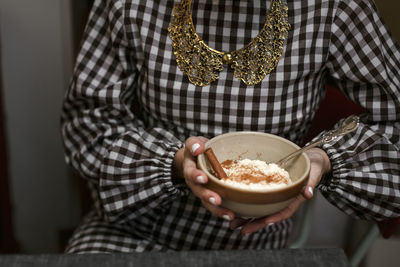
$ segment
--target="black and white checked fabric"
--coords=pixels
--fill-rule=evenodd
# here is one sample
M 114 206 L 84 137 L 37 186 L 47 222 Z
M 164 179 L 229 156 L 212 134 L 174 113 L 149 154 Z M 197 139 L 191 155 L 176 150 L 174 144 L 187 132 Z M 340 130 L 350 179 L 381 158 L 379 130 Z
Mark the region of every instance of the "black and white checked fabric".
M 62 117 L 62 131 L 67 161 L 89 181 L 94 193 L 95 209 L 75 232 L 67 249 L 68 253 L 160 250 L 278 248 L 286 245 L 292 224 L 290 220 L 264 228 L 257 233 L 242 237 L 239 232 L 228 229 L 229 223 L 211 215 L 182 183 L 172 182 L 171 167 L 175 153 L 189 136 L 200 135 L 208 137 L 231 131 L 249 130 L 274 133 L 300 144 L 325 93 L 326 82 L 332 81 L 351 99 L 368 109 L 358 130 L 324 147 L 331 160 L 333 172 L 320 183 L 319 188 L 329 201 L 348 214 L 362 219 L 377 220 L 400 216 L 400 52 L 384 25 L 371 0 L 313 0 L 307 1 L 287 0 L 289 21 L 292 26 L 277 68 L 258 85 L 248 86 L 233 77 L 233 72 L 229 67 L 221 71 L 219 80 L 203 88 L 189 83 L 176 64 L 167 30 L 172 17 L 173 0 L 95 0 L 77 61 L 73 80 L 65 98 Z M 238 50 L 255 37 L 264 24 L 270 1 L 208 0 L 193 0 L 193 18 L 196 30 L 209 46 L 221 51 Z

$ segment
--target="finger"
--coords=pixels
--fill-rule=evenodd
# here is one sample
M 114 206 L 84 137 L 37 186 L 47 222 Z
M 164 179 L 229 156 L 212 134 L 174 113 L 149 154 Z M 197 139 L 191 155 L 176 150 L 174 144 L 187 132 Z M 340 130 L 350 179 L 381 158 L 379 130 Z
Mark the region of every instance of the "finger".
M 195 157 L 196 156 L 204 151 L 204 146 L 207 139 L 204 137 L 200 136 L 198 137 L 190 137 L 186 140 L 185 144 L 183 164 L 183 174 L 186 179 L 189 178 L 193 181 L 198 183 L 203 184 L 207 182 L 207 177 L 202 171 L 198 170 Z
M 200 142 L 206 143 L 209 139 L 205 137 L 201 136 L 198 136 L 198 138 L 202 141 Z
M 201 185 L 195 183 L 188 179 L 186 179 L 186 182 L 188 186 L 196 197 L 197 197 L 201 200 L 204 207 L 208 210 L 214 215 L 222 218 L 229 221 L 234 220 L 235 216 L 233 212 L 227 209 L 218 206 L 221 205 L 222 201 L 221 197 L 216 193 L 215 192 L 208 189 Z
M 202 184 L 207 183 L 208 179 L 204 172 L 198 169 L 195 156 L 193 155 L 193 151 L 196 154 L 204 149 L 204 144 L 201 140 L 205 138 L 197 137 L 191 137 L 186 140 L 185 145 L 184 155 L 183 162 L 183 174 L 185 178 L 195 183 Z
M 187 180 L 187 184 L 195 196 L 199 198 L 203 201 L 207 203 L 211 204 L 215 206 L 219 206 L 222 202 L 222 200 L 220 196 L 216 193 L 215 192 L 208 189 L 203 186 Z
M 312 198 L 314 194 L 314 190 L 317 185 L 321 179 L 323 172 L 320 162 L 317 162 L 312 160 L 311 162 L 311 166 L 310 171 L 308 182 L 303 191 L 303 195 L 306 199 L 310 199 Z
M 230 224 L 230 228 L 233 230 L 238 228 L 242 226 L 246 223 L 250 221 L 250 219 L 239 218 L 235 218 Z
M 242 226 L 241 233 L 244 235 L 246 235 L 257 231 L 263 228 L 267 225 L 265 221 L 265 218 L 260 218 L 256 219 L 249 220 Z M 272 225 L 274 223 L 268 223 Z
M 235 216 L 233 212 L 229 210 L 215 205 L 210 202 L 209 202 L 202 200 L 202 203 L 205 208 L 210 211 L 213 215 L 225 219 L 223 220 L 232 221 L 235 217 Z
M 286 219 L 292 216 L 297 210 L 302 203 L 306 200 L 302 195 L 298 195 L 295 199 L 295 200 L 290 203 L 286 208 L 270 216 L 269 216 L 265 219 L 266 223 L 276 223 Z
M 185 151 L 185 155 L 183 161 L 183 175 L 185 179 L 194 183 L 200 184 L 204 184 L 207 183 L 208 179 L 206 174 L 202 171 L 197 168 L 197 165 L 195 159 L 190 153 L 189 151 Z
M 299 207 L 305 200 L 305 199 L 302 195 L 298 195 L 295 199 L 295 200 L 290 203 L 289 206 L 275 214 L 259 219 L 253 221 L 243 226 L 242 231 L 243 234 L 247 234 L 255 232 L 266 226 L 274 224 L 289 218 L 290 217 L 296 212 Z
M 185 144 L 185 148 L 189 151 L 192 156 L 196 156 L 202 153 L 203 153 L 205 145 L 206 139 L 203 137 L 190 137 L 186 140 Z
M 314 186 L 313 186 L 309 184 L 306 185 L 302 193 L 305 199 L 311 199 L 313 197 L 314 193 Z
M 194 195 L 196 195 L 202 202 L 203 206 L 207 209 L 214 215 L 230 221 L 234 219 L 234 217 L 235 217 L 233 212 L 227 209 L 218 206 L 221 205 L 222 201 L 221 197 L 216 193 L 200 185 L 194 183 L 188 182 L 188 185 L 192 191 Z
M 313 148 L 306 151 L 306 152 L 310 160 L 311 165 L 309 178 L 307 186 L 303 189 L 303 194 L 306 199 L 309 199 L 313 197 L 313 193 L 315 188 L 320 181 L 324 173 L 330 171 L 331 167 L 330 161 L 328 156 L 327 156 L 326 152 L 319 148 Z

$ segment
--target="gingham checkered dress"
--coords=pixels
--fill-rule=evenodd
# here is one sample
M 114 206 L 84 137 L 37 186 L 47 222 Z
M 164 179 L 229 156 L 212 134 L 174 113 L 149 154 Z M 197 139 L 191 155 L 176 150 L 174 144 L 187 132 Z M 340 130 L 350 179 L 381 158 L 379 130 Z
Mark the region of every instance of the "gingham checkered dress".
M 189 136 L 213 136 L 232 131 L 249 130 L 276 134 L 300 144 L 324 95 L 327 81 L 333 81 L 348 97 L 366 108 L 368 112 L 357 131 L 323 147 L 329 156 L 333 167 L 332 175 L 324 177 L 318 187 L 326 198 L 347 214 L 363 219 L 376 220 L 400 216 L 400 140 L 400 52 L 370 0 L 341 1 L 337 0 L 287 0 L 289 22 L 291 26 L 282 56 L 275 70 L 259 84 L 249 87 L 234 77 L 232 69 L 226 67 L 220 74 L 219 80 L 201 88 L 191 84 L 177 66 L 168 32 L 174 5 L 179 0 L 97 0 L 94 4 L 83 39 L 71 85 L 64 102 L 62 120 L 62 132 L 68 163 L 88 180 L 94 193 L 95 207 L 71 238 L 67 253 L 96 252 L 124 252 L 153 250 L 244 249 L 280 248 L 286 245 L 292 224 L 290 220 L 267 227 L 256 233 L 242 237 L 239 231 L 229 229 L 229 223 L 210 214 L 183 183 L 178 183 L 171 178 L 171 166 L 175 153 Z M 220 51 L 238 50 L 255 37 L 264 24 L 270 1 L 206 0 L 193 0 L 193 18 L 196 30 L 209 46 Z

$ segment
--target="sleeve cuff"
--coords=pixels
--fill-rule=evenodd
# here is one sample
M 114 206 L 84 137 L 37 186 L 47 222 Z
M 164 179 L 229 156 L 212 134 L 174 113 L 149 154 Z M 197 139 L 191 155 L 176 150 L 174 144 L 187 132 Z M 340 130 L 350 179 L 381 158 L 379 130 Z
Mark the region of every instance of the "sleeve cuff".
M 164 179 L 163 188 L 168 195 L 173 195 L 180 196 L 188 194 L 186 183 L 185 185 L 184 179 L 174 179 L 172 176 L 172 168 L 175 155 L 178 150 L 183 147 L 183 143 L 177 143 L 175 144 L 171 144 L 167 150 L 166 148 L 166 153 L 165 157 L 161 160 L 161 167 L 163 174 Z

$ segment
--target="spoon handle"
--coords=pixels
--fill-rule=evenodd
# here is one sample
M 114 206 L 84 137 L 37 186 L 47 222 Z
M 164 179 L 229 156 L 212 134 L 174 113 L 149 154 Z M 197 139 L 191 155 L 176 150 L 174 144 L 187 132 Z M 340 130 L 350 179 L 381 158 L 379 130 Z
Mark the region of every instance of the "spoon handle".
M 359 124 L 359 117 L 355 115 L 350 115 L 352 116 L 347 117 L 338 128 L 328 131 L 319 138 L 313 142 L 290 154 L 286 156 L 277 162 L 276 164 L 281 167 L 286 164 L 289 160 L 297 156 L 306 150 L 320 145 L 328 143 L 334 140 L 340 136 L 342 136 L 353 131 L 357 129 Z

